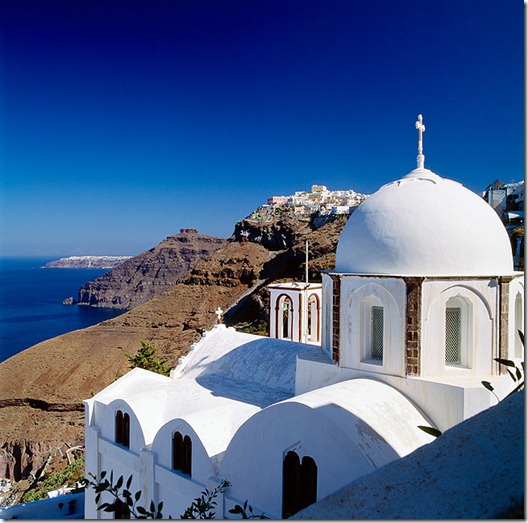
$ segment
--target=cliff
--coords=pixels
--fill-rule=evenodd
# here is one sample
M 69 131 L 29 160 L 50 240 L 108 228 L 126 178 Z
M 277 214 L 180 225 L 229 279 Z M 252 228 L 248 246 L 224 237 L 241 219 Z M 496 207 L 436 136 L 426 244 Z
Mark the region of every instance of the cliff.
M 226 240 L 197 233 L 197 229 L 181 229 L 179 234 L 168 237 L 155 247 L 134 257 L 129 259 L 112 270 L 96 279 L 83 285 L 78 292 L 78 302 L 82 305 L 86 305 L 129 309 L 139 305 L 160 294 L 181 278 L 203 258 L 225 244 Z
M 219 305 L 225 312 L 224 323 L 240 327 L 267 320 L 268 294 L 266 286 L 273 281 L 304 277 L 304 243 L 307 238 L 310 243 L 310 279 L 318 277 L 318 269 L 333 269 L 336 244 L 348 216 L 337 217 L 319 229 L 311 229 L 310 220 L 296 220 L 291 216 L 278 213 L 273 220 L 252 220 L 234 227 L 238 232 L 197 263 L 188 273 L 159 295 L 119 316 L 83 330 L 74 331 L 38 344 L 0 363 L 0 476 L 18 480 L 39 469 L 47 458 L 51 449 L 59 447 L 65 442 L 71 445 L 82 444 L 84 437 L 84 421 L 82 401 L 128 372 L 128 362 L 125 353 L 135 353 L 139 347 L 139 340 L 150 342 L 171 365 L 175 365 L 204 331 L 212 327 L 216 319 L 214 312 Z M 276 231 L 277 237 L 283 238 L 282 249 L 266 248 L 272 244 L 262 241 L 267 231 Z

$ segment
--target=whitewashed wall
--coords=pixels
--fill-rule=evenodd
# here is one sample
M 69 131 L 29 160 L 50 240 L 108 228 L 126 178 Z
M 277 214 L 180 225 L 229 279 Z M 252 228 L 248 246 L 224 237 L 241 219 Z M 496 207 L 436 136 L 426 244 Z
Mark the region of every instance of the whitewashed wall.
M 497 373 L 497 365 L 493 360 L 498 354 L 498 285 L 496 279 L 482 280 L 468 280 L 461 281 L 445 280 L 424 281 L 422 295 L 422 330 L 421 373 L 422 377 L 455 375 L 460 376 L 488 376 Z M 458 296 L 467 301 L 471 308 L 469 330 L 469 353 L 467 365 L 463 368 L 450 367 L 445 364 L 445 310 L 447 301 L 452 297 Z
M 341 281 L 340 336 L 340 366 L 368 371 L 368 372 L 403 376 L 405 372 L 405 357 L 404 343 L 406 296 L 406 289 L 404 281 L 400 278 L 384 278 L 349 276 L 344 276 Z M 365 326 L 361 323 L 362 302 L 374 296 L 382 305 L 384 309 L 384 339 L 383 360 L 380 364 L 365 362 L 362 357 L 362 339 L 365 334 Z
M 282 513 L 282 478 L 283 458 L 288 450 L 295 450 L 301 458 L 306 455 L 310 456 L 315 460 L 318 467 L 318 489 L 317 498 L 320 499 L 356 477 L 371 471 L 373 467 L 357 448 L 348 444 L 350 439 L 336 425 L 329 422 L 305 405 L 289 402 L 275 405 L 258 413 L 239 429 L 227 450 L 222 463 L 220 476 L 229 480 L 232 485 L 228 495 L 241 500 L 249 500 L 257 513 L 263 511 L 272 518 L 280 518 Z
M 509 316 L 508 320 L 509 332 L 508 357 L 519 362 L 524 359 L 524 348 L 519 338 L 517 330 L 519 329 L 525 334 L 525 325 L 524 318 L 525 314 L 524 299 L 524 281 L 523 276 L 518 276 L 509 284 Z M 517 295 L 520 297 L 520 311 L 516 305 Z

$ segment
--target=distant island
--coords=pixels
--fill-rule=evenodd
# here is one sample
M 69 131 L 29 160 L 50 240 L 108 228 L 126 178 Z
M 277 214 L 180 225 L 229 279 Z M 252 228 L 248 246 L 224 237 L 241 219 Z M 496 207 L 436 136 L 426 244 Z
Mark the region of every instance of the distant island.
M 111 269 L 121 264 L 131 258 L 132 256 L 88 256 L 72 256 L 58 259 L 58 260 L 48 262 L 41 268 L 66 268 L 79 269 L 83 268 L 106 269 Z

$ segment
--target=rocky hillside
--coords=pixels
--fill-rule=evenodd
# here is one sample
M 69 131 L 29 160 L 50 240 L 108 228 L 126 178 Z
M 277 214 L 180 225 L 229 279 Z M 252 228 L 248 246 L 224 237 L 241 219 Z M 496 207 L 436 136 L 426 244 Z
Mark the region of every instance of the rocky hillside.
M 180 233 L 168 237 L 155 247 L 122 263 L 115 268 L 96 279 L 82 286 L 78 292 L 78 303 L 85 305 L 129 309 L 141 304 L 162 293 L 182 277 L 202 259 L 215 250 L 225 244 L 226 240 L 201 234 L 195 229 L 181 229 Z
M 211 328 L 216 318 L 214 312 L 219 305 L 225 312 L 224 323 L 240 327 L 267 320 L 268 293 L 266 287 L 270 282 L 304 277 L 304 243 L 307 238 L 310 243 L 310 278 L 316 279 L 318 269 L 333 269 L 336 244 L 347 217 L 337 217 L 316 230 L 305 220 L 296 220 L 286 212 L 283 216 L 280 212 L 272 219 L 244 221 L 236 226 L 234 236 L 196 264 L 194 268 L 158 296 L 117 317 L 86 329 L 72 332 L 35 345 L 0 364 L 0 476 L 18 480 L 40 468 L 52 450 L 66 443 L 70 445 L 82 444 L 84 436 L 84 421 L 82 401 L 128 372 L 128 362 L 124 354 L 137 352 L 140 340 L 151 342 L 159 351 L 159 355 L 174 365 L 204 331 Z M 282 238 L 281 250 L 262 240 L 265 236 Z

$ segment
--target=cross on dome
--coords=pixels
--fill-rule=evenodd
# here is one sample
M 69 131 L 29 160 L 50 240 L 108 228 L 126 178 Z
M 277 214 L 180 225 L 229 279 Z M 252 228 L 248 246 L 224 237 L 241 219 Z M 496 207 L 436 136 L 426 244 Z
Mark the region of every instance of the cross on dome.
M 415 124 L 415 126 L 418 131 L 418 146 L 417 167 L 424 169 L 424 160 L 425 158 L 423 154 L 423 132 L 425 132 L 425 126 L 423 123 L 423 118 L 421 114 L 419 114 L 418 119 Z
M 215 312 L 215 313 L 217 316 L 217 324 L 221 324 L 222 322 L 221 317 L 224 312 L 219 306 Z

